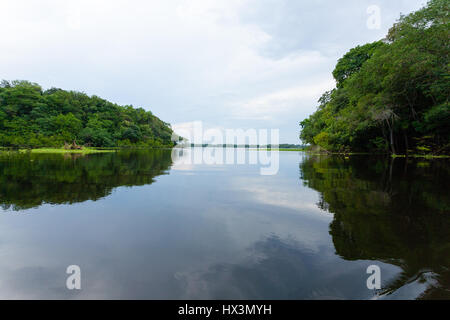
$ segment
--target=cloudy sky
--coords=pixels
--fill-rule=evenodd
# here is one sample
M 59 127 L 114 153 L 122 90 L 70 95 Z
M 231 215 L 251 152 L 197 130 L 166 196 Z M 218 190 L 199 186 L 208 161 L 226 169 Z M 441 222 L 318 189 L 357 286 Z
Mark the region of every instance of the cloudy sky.
M 331 74 L 338 58 L 354 46 L 383 38 L 400 13 L 406 14 L 421 7 L 427 1 L 419 0 L 209 0 L 80 0 L 72 1 L 50 0 L 0 0 L 0 78 L 10 80 L 21 79 L 39 83 L 46 89 L 52 87 L 82 91 L 90 95 L 94 94 L 117 103 L 143 107 L 176 127 L 183 127 L 190 122 L 202 120 L 205 128 L 280 129 L 280 143 L 298 143 L 299 122 L 314 111 L 321 93 L 335 86 Z

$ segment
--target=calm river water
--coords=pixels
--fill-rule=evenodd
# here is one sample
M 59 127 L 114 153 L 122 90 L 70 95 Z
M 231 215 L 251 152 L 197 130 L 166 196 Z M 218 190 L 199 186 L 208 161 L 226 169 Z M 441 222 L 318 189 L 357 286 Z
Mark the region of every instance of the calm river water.
M 183 154 L 173 161 L 170 150 L 129 151 L 81 156 L 72 155 L 0 154 L 0 299 L 97 299 L 383 299 L 450 298 L 450 161 L 440 159 L 434 160 L 355 156 L 349 158 L 334 156 L 314 156 L 299 152 L 280 152 L 278 174 L 261 176 L 259 164 L 194 165 L 183 163 Z M 81 268 L 81 290 L 66 289 L 67 268 L 71 264 Z M 381 290 L 369 290 L 367 267 L 378 265 L 381 271 Z

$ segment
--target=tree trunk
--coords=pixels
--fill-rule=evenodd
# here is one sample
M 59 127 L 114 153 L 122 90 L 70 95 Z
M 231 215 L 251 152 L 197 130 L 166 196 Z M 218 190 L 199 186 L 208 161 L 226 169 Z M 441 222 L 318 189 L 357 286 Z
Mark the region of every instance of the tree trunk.
M 396 152 L 395 149 L 395 145 L 393 129 L 393 123 L 392 126 L 388 119 L 386 119 L 387 124 L 389 129 L 390 143 L 392 152 L 395 156 Z
M 408 154 L 409 145 L 408 142 L 408 138 L 406 132 L 404 132 L 405 146 L 405 152 L 407 156 Z
M 396 154 L 395 145 L 393 130 L 394 129 L 390 128 L 390 138 L 392 151 L 394 155 Z

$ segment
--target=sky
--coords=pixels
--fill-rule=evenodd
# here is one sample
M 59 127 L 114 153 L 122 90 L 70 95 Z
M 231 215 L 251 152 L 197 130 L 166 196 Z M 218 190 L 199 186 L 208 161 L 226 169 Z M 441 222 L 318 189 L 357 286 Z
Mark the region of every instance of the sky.
M 53 87 L 84 92 L 90 95 L 96 95 L 121 105 L 131 105 L 148 110 L 177 129 L 189 127 L 192 122 L 201 121 L 205 129 L 256 129 L 280 129 L 280 143 L 299 143 L 299 123 L 315 111 L 320 95 L 336 86 L 331 73 L 340 57 L 353 47 L 382 39 L 401 13 L 407 14 L 425 5 L 426 0 L 226 0 L 163 0 L 157 1 L 125 0 L 0 0 L 0 79 L 13 80 L 27 80 L 38 83 L 45 89 Z

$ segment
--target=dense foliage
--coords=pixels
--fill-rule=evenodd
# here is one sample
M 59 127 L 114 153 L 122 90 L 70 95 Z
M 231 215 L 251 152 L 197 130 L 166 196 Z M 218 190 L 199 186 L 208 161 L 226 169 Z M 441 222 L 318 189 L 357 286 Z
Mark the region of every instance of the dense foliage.
M 45 91 L 37 84 L 26 81 L 2 81 L 0 85 L 0 146 L 9 147 L 61 147 L 66 142 L 71 144 L 75 139 L 77 143 L 96 147 L 139 146 L 165 146 L 172 145 L 171 141 L 172 131 L 169 125 L 159 119 L 151 113 L 141 108 L 136 109 L 131 106 L 120 106 L 95 96 L 90 97 L 83 93 L 53 88 Z
M 320 105 L 315 113 L 301 123 L 302 128 L 300 137 L 304 142 L 318 146 L 329 151 L 361 151 L 403 153 L 430 153 L 441 154 L 450 152 L 450 110 L 449 105 L 450 83 L 449 62 L 450 38 L 449 2 L 445 0 L 431 0 L 424 8 L 407 16 L 402 16 L 390 30 L 385 40 L 351 49 L 338 63 L 333 73 L 337 83 L 336 89 L 324 94 L 319 101 Z

